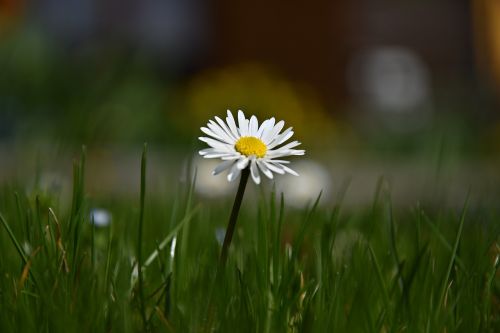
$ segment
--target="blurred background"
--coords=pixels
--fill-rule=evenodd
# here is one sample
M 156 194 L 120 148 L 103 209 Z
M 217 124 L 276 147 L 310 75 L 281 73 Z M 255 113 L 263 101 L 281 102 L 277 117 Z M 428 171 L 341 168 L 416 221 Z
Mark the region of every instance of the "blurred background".
M 461 205 L 469 189 L 478 200 L 496 203 L 500 197 L 500 4 L 498 0 L 405 0 L 299 1 L 257 0 L 250 2 L 229 0 L 0 0 L 0 183 L 11 183 L 20 178 L 38 188 L 68 193 L 71 182 L 71 163 L 84 143 L 88 150 L 88 188 L 91 194 L 137 195 L 142 142 L 149 142 L 151 190 L 168 192 L 173 182 L 185 176 L 186 164 L 203 145 L 196 139 L 207 120 L 230 109 L 257 115 L 260 120 L 274 116 L 292 126 L 308 154 L 294 165 L 302 176 L 278 179 L 278 189 L 285 191 L 291 205 L 303 206 L 323 190 L 323 201 L 326 205 L 348 187 L 347 204 L 369 203 L 382 176 L 391 188 L 396 205 L 420 200 L 435 204 Z M 195 158 L 190 165 L 198 170 L 198 189 L 201 196 L 218 197 L 234 192 L 223 176 L 211 177 L 212 163 Z

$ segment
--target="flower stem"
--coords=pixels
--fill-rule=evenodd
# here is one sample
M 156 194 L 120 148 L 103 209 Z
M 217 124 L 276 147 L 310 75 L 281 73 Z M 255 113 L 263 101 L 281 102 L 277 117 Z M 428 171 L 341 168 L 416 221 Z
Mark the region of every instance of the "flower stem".
M 219 261 L 220 265 L 224 266 L 227 260 L 228 251 L 234 233 L 235 227 L 237 220 L 243 197 L 250 172 L 249 166 L 241 171 L 241 176 L 239 185 L 231 213 L 226 231 Z

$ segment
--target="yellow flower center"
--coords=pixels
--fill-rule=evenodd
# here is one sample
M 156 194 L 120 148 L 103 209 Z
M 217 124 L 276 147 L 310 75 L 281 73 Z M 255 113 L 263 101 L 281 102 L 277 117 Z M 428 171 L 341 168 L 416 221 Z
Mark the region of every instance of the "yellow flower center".
M 244 136 L 239 139 L 235 144 L 235 149 L 242 154 L 247 156 L 251 156 L 253 155 L 260 158 L 264 157 L 267 151 L 267 146 L 258 138 L 251 136 Z

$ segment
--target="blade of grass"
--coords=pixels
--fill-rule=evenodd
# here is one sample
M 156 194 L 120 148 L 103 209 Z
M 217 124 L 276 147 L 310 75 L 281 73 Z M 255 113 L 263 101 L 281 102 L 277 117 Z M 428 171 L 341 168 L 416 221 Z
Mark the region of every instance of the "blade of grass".
M 21 276 L 19 279 L 18 286 L 18 290 L 21 291 L 24 287 L 25 281 L 27 280 L 28 276 L 30 273 L 30 271 L 32 263 L 33 260 L 40 250 L 41 248 L 39 247 L 35 249 L 31 255 L 29 260 L 28 261 L 25 265 L 22 272 Z
M 390 302 L 389 293 L 386 286 L 384 282 L 384 280 L 380 266 L 373 249 L 371 245 L 369 244 L 368 243 L 368 248 L 371 256 L 374 267 L 377 274 L 377 279 L 381 289 L 384 303 L 385 307 L 385 311 L 388 311 L 390 314 Z
M 1 213 L 0 214 L 0 220 L 2 223 L 10 238 L 16 249 L 22 260 L 24 265 L 26 265 L 28 261 L 23 249 L 15 236 L 7 222 Z
M 197 173 L 197 169 L 195 169 L 193 174 L 191 178 L 188 178 L 189 182 L 188 183 L 189 186 L 186 199 L 185 216 L 187 215 L 191 208 L 194 191 L 196 183 Z M 187 224 L 182 231 L 181 236 L 180 249 L 181 257 L 185 257 L 188 249 L 189 241 L 188 243 L 190 232 L 189 224 Z M 187 176 L 189 177 L 189 171 Z M 191 165 L 191 162 L 188 164 Z
M 282 227 L 284 216 L 284 195 L 282 192 L 280 195 L 280 203 L 278 217 L 278 221 L 275 234 L 276 235 L 275 240 L 273 263 L 274 267 L 273 268 L 274 277 L 273 278 L 273 283 L 279 284 L 279 278 L 281 274 L 280 269 L 281 265 L 279 265 L 280 257 L 281 237 L 282 231 Z
M 491 308 L 492 304 L 491 300 L 492 296 L 492 291 L 494 291 L 494 284 L 498 269 L 500 268 L 500 254 L 497 254 L 493 261 L 493 263 L 490 273 L 489 271 L 485 287 L 485 289 L 482 307 L 483 309 L 483 317 L 481 321 L 481 326 L 483 326 L 483 331 L 487 331 L 490 327 L 491 318 L 490 313 L 491 315 Z M 497 253 L 500 253 L 500 248 L 497 243 L 495 245 Z
M 111 225 L 108 230 L 107 239 L 106 258 L 105 271 L 104 277 L 105 289 L 108 293 L 110 284 L 109 281 L 109 270 L 111 262 L 111 251 L 112 231 L 112 225 Z
M 140 208 L 138 228 L 137 249 L 137 254 L 138 266 L 139 268 L 143 266 L 142 259 L 142 240 L 145 204 L 146 178 L 147 154 L 147 144 L 145 143 L 143 147 L 143 151 L 141 161 L 141 171 L 140 194 Z M 143 331 L 145 332 L 149 331 L 147 321 L 144 298 L 144 287 L 143 274 L 142 269 L 138 269 L 139 293 L 140 311 L 143 324 Z
M 11 229 L 9 225 L 0 212 L 0 220 L 2 224 L 6 230 L 11 240 L 15 247 L 23 262 L 23 266 L 28 264 L 28 260 L 24 251 L 14 234 Z M 30 276 L 32 277 L 34 285 L 38 287 L 37 279 L 34 274 L 32 270 L 30 270 Z
M 423 220 L 430 227 L 432 231 L 436 236 L 437 238 L 447 250 L 451 253 L 453 252 L 453 248 L 452 247 L 444 236 L 440 231 L 439 229 L 426 214 L 422 211 L 421 210 L 421 215 L 424 217 Z M 462 270 L 466 270 L 463 262 L 460 258 L 460 257 L 456 256 L 455 260 Z
M 55 246 L 60 250 L 61 254 L 61 266 L 64 267 L 65 272 L 68 273 L 69 271 L 69 267 L 66 256 L 66 251 L 63 244 L 62 239 L 62 233 L 59 221 L 57 217 L 52 208 L 49 207 L 48 212 L 49 212 L 49 216 L 52 216 L 52 220 L 54 221 L 56 228 L 55 242 Z
M 92 214 L 90 222 L 91 222 L 91 263 L 92 269 L 94 272 L 95 266 L 95 226 L 94 215 Z
M 79 170 L 78 165 L 76 160 L 74 160 L 73 163 L 73 183 L 72 202 L 71 211 L 68 225 L 66 239 L 70 235 L 73 227 L 73 225 L 77 210 L 78 189 L 79 177 Z
M 85 176 L 86 154 L 86 147 L 84 144 L 81 149 L 81 154 L 79 163 L 76 159 L 73 163 L 73 195 L 71 212 L 70 219 L 70 224 L 67 232 L 71 232 L 71 228 L 73 227 L 73 223 L 75 223 L 80 212 L 83 204 L 84 194 Z
M 320 191 L 313 205 L 309 211 L 307 212 L 306 216 L 301 224 L 298 234 L 294 241 L 293 252 L 293 257 L 296 258 L 300 253 L 300 251 L 306 232 L 305 232 L 313 215 L 316 211 L 318 207 L 322 195 L 322 191 Z
M 156 258 L 159 254 L 159 250 L 163 250 L 169 243 L 178 233 L 184 226 L 186 224 L 188 224 L 193 217 L 199 210 L 201 206 L 197 205 L 195 208 L 188 212 L 188 213 L 183 219 L 163 240 L 159 245 L 157 249 L 151 253 L 151 254 L 144 263 L 142 267 L 143 270 L 149 266 Z
M 468 208 L 470 191 L 468 194 L 460 217 L 459 226 L 453 248 L 445 275 L 443 281 L 439 295 L 438 302 L 438 307 L 436 313 L 435 311 L 436 317 L 440 314 L 443 303 L 446 293 L 447 287 L 449 283 L 448 281 L 450 277 L 452 270 L 454 264 L 456 260 L 456 256 L 461 237 L 466 214 Z
M 74 168 L 75 177 L 74 178 L 74 195 L 76 196 L 74 199 L 74 206 L 75 210 L 72 212 L 72 216 L 70 218 L 70 227 L 68 230 L 69 232 L 73 231 L 73 240 L 72 238 L 73 248 L 72 258 L 73 260 L 73 272 L 76 273 L 78 260 L 77 261 L 80 244 L 80 231 L 82 223 L 84 220 L 83 211 L 84 213 L 84 190 L 85 178 L 84 180 L 86 161 L 86 148 L 83 144 L 81 154 L 80 161 L 79 163 L 75 163 Z M 73 227 L 73 230 L 70 228 Z
M 35 213 L 36 225 L 38 226 L 39 238 L 39 239 L 43 246 L 43 249 L 46 255 L 48 255 L 48 251 L 47 240 L 45 236 L 42 219 L 41 214 L 42 216 L 41 209 L 40 199 L 39 195 L 36 195 L 35 200 Z
M 18 218 L 18 221 L 22 221 L 24 220 L 25 233 L 26 239 L 29 242 L 27 243 L 31 243 L 31 233 L 30 233 L 28 220 L 25 216 L 23 219 L 23 216 L 20 199 L 18 192 L 14 192 L 15 199 L 16 205 L 17 214 Z
M 391 252 L 396 265 L 397 271 L 397 280 L 402 293 L 404 289 L 404 280 L 402 274 L 402 266 L 397 248 L 396 241 L 396 228 L 393 213 L 392 205 L 390 199 L 387 201 L 388 207 L 390 234 L 390 240 Z
M 156 315 L 157 314 L 165 328 L 170 332 L 175 332 L 172 326 L 164 315 L 161 310 L 157 305 L 155 308 Z

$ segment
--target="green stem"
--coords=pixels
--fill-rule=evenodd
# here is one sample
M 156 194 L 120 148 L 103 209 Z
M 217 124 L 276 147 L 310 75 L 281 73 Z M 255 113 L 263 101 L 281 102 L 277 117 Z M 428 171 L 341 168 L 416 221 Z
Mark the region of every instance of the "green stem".
M 143 264 L 142 259 L 142 237 L 143 227 L 145 199 L 146 175 L 147 147 L 147 144 L 144 144 L 141 162 L 141 173 L 140 196 L 140 212 L 138 230 L 137 256 L 138 280 L 139 286 L 140 310 L 143 323 L 144 327 L 143 326 L 144 331 L 148 331 L 148 328 L 146 314 L 144 300 L 144 290 L 142 268 Z
M 250 172 L 249 166 L 241 171 L 241 176 L 239 185 L 231 213 L 226 231 L 221 253 L 219 262 L 222 267 L 226 264 L 229 247 L 234 233 L 235 227 L 237 220 L 243 197 Z

